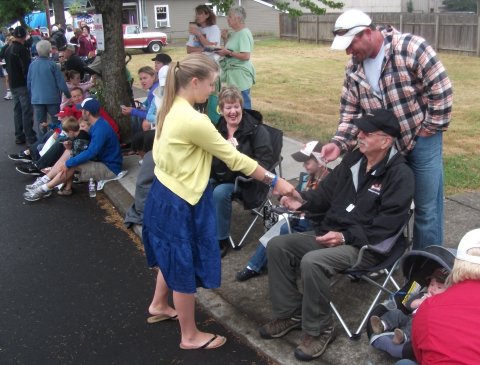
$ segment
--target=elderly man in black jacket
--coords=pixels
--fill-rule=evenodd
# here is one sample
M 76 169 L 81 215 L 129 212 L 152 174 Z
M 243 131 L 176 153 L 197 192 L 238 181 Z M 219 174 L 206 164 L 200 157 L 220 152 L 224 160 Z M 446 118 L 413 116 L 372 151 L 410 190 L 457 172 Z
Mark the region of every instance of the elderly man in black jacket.
M 406 221 L 414 192 L 414 177 L 404 158 L 394 147 L 395 139 L 400 136 L 400 126 L 393 112 L 379 108 L 356 120 L 354 125 L 359 129 L 357 149 L 346 155 L 340 165 L 320 183 L 317 189 L 304 192 L 294 198 L 284 197 L 280 202 L 290 209 L 305 211 L 310 214 L 313 221 L 316 217 L 315 230 L 310 236 L 295 234 L 277 237 L 271 240 L 267 248 L 270 295 L 275 319 L 260 328 L 260 335 L 264 338 L 279 338 L 295 328 L 302 328 L 303 334 L 301 342 L 294 352 L 297 359 L 308 361 L 321 356 L 330 342 L 334 339 L 333 319 L 330 310 L 330 280 L 333 275 L 354 265 L 357 259 L 360 247 L 368 243 L 374 245 L 396 234 Z M 382 261 L 384 257 L 367 251 L 361 265 L 370 266 Z M 302 274 L 303 296 L 299 291 L 296 284 L 297 272 Z

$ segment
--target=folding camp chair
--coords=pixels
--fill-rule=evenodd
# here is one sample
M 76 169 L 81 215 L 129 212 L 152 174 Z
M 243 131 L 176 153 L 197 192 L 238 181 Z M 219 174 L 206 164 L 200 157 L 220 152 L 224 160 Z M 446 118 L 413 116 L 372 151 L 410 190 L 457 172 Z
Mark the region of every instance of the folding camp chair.
M 361 248 L 356 263 L 350 268 L 340 273 L 339 277 L 333 280 L 330 286 L 332 287 L 338 283 L 343 277 L 347 276 L 356 281 L 364 280 L 378 289 L 378 291 L 375 296 L 367 311 L 363 317 L 358 327 L 353 334 L 333 302 L 330 302 L 330 306 L 342 326 L 350 339 L 359 339 L 363 328 L 370 314 L 378 302 L 383 292 L 392 295 L 401 288 L 396 282 L 392 276 L 402 257 L 411 247 L 412 241 L 411 227 L 409 223 L 413 213 L 413 208 L 410 209 L 407 221 L 397 233 L 393 236 L 376 245 L 366 245 Z M 367 250 L 384 255 L 385 260 L 372 267 L 359 269 L 364 254 Z M 369 275 L 380 271 L 383 270 L 387 274 L 380 283 L 372 279 Z M 395 288 L 392 292 L 387 286 L 389 284 Z
M 282 175 L 282 169 L 281 165 L 282 159 L 281 153 L 283 145 L 283 131 L 265 124 L 262 124 L 269 133 L 273 151 L 274 161 L 273 165 L 268 168 L 269 171 L 274 172 L 278 168 L 280 178 Z M 259 206 L 252 209 L 248 208 L 254 217 L 247 229 L 238 243 L 236 244 L 230 235 L 229 239 L 233 248 L 240 249 L 245 240 L 259 218 L 263 218 L 264 207 L 268 205 L 272 205 L 271 196 L 271 191 L 266 187 L 264 192 L 264 196 L 261 200 L 261 204 Z M 236 201 L 243 205 L 242 192 L 244 190 L 245 184 L 254 184 L 257 182 L 252 178 L 247 178 L 242 176 L 238 176 L 235 181 L 234 191 L 232 197 Z

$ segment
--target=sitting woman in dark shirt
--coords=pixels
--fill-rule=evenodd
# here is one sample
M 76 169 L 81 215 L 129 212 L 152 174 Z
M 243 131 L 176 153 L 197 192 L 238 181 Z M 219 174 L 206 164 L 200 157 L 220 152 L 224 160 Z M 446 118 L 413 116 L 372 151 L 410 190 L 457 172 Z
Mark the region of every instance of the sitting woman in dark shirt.
M 217 125 L 219 133 L 241 152 L 258 161 L 260 165 L 268 169 L 274 164 L 274 157 L 269 133 L 262 124 L 262 116 L 259 112 L 252 110 L 243 110 L 243 99 L 240 91 L 232 86 L 221 89 L 219 96 L 219 108 L 222 115 Z M 229 241 L 232 205 L 232 197 L 235 179 L 240 174 L 232 171 L 219 159 L 213 158 L 212 167 L 212 182 L 214 186 L 213 194 L 217 221 L 217 234 L 223 257 L 227 252 L 229 245 Z M 259 188 L 263 189 L 265 187 L 260 183 Z M 255 196 L 249 192 L 248 196 Z M 256 184 L 254 181 L 248 184 Z

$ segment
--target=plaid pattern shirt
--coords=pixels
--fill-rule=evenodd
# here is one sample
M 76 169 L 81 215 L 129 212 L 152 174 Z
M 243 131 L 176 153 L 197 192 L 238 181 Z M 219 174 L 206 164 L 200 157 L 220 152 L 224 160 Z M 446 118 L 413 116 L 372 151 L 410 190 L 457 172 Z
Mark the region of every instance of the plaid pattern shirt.
M 352 122 L 353 118 L 358 118 L 372 110 L 381 108 L 393 110 L 400 123 L 401 129 L 401 136 L 397 141 L 397 149 L 405 154 L 414 148 L 416 135 L 423 128 L 432 133 L 439 131 L 445 131 L 448 127 L 451 118 L 452 100 L 452 88 L 451 83 L 442 64 L 438 59 L 434 50 L 423 38 L 409 34 L 403 34 L 389 26 L 380 30 L 384 37 L 385 57 L 383 61 L 381 74 L 379 82 L 380 94 L 374 91 L 368 82 L 362 64 L 355 64 L 351 61 L 347 64 L 341 99 L 339 126 L 335 135 L 332 140 L 344 151 L 351 149 L 356 145 L 356 137 L 359 131 Z

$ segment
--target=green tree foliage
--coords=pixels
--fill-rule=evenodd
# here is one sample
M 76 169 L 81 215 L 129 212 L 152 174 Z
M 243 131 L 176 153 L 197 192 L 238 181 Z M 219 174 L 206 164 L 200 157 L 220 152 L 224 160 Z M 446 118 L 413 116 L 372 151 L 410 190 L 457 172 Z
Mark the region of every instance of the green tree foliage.
M 317 5 L 319 2 L 329 8 L 335 9 L 339 9 L 343 8 L 344 4 L 340 2 L 325 0 L 317 0 L 316 2 L 312 0 L 293 0 L 289 1 L 285 0 L 278 0 L 274 1 L 274 5 L 282 12 L 288 12 L 292 16 L 299 16 L 303 14 L 302 10 L 290 7 L 292 2 L 296 2 L 300 7 L 305 9 L 310 13 L 318 15 L 322 15 L 326 13 L 326 8 Z M 233 5 L 234 0 L 212 0 L 211 3 L 216 6 L 218 10 L 227 13 L 229 8 Z
M 477 0 L 444 0 L 444 4 L 445 8 L 449 11 L 460 11 L 477 12 Z
M 44 0 L 0 0 L 0 24 L 7 25 L 12 23 L 18 20 L 24 26 L 26 26 L 24 19 L 25 15 L 35 10 L 44 10 Z

